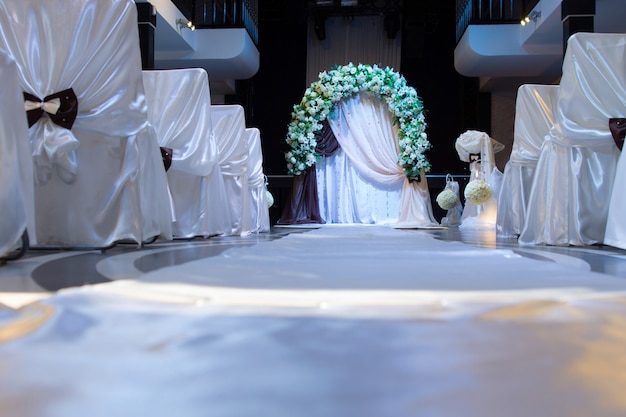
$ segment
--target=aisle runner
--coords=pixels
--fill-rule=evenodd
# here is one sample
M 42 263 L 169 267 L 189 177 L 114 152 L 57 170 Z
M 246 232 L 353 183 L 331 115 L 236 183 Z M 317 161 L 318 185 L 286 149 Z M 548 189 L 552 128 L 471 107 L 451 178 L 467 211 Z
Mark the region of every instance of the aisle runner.
M 140 281 L 121 281 L 99 286 L 99 290 L 113 293 L 181 302 L 211 302 L 221 304 L 309 307 L 322 306 L 406 306 L 436 302 L 487 301 L 501 303 L 546 298 L 566 301 L 579 298 L 597 298 L 613 291 L 626 291 L 626 282 L 617 278 L 555 263 L 538 261 L 517 255 L 513 251 L 476 248 L 462 243 L 440 241 L 417 231 L 396 230 L 383 226 L 373 227 L 346 226 L 338 228 L 324 228 L 291 234 L 284 238 L 247 247 L 229 250 L 221 256 L 198 260 L 174 267 L 162 269 L 143 275 Z
M 18 311 L 0 310 L 0 408 L 2 416 L 229 417 L 268 416 L 276 417 L 555 416 L 622 416 L 626 411 L 623 389 L 626 379 L 623 349 L 626 338 L 626 304 L 619 279 L 516 256 L 511 251 L 476 249 L 462 244 L 441 242 L 421 233 L 378 228 L 309 231 L 252 247 L 227 251 L 224 255 L 150 273 L 141 282 L 121 281 L 66 291 Z

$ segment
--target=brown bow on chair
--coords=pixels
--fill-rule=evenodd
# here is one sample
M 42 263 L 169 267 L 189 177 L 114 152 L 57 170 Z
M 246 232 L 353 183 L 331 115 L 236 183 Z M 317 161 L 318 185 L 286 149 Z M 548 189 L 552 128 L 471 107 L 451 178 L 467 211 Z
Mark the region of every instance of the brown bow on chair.
M 160 147 L 161 154 L 164 166 L 166 172 L 168 171 L 172 163 L 173 151 L 171 148 L 164 147 Z
M 53 122 L 58 125 L 67 129 L 71 129 L 76 118 L 78 109 L 78 100 L 72 88 L 70 88 L 48 96 L 46 96 L 43 100 L 29 93 L 23 92 L 29 127 L 32 127 L 41 117 L 45 111 Z
M 621 152 L 624 142 L 626 135 L 626 118 L 609 118 L 609 127 L 614 140 Z

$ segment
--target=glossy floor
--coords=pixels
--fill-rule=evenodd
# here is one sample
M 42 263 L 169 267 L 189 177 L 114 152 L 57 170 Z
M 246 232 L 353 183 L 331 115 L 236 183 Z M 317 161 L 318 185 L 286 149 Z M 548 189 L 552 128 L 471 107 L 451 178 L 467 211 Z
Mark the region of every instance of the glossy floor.
M 121 279 L 138 278 L 141 274 L 195 260 L 219 255 L 229 249 L 254 245 L 258 243 L 279 239 L 291 233 L 305 233 L 315 227 L 286 227 L 274 226 L 270 232 L 246 236 L 218 237 L 207 239 L 160 241 L 138 248 L 134 245 L 121 244 L 107 251 L 68 251 L 30 250 L 23 258 L 0 267 L 0 292 L 7 293 L 31 294 L 37 298 L 64 288 L 107 282 Z M 546 246 L 520 246 L 515 239 L 496 238 L 494 231 L 462 230 L 451 228 L 438 230 L 407 230 L 408 233 L 426 233 L 440 240 L 460 242 L 477 247 L 497 249 L 509 249 L 524 257 L 570 265 L 587 270 L 620 277 L 626 279 L 626 251 L 608 246 L 568 247 Z M 115 268 L 107 267 L 114 264 Z
M 331 226 L 278 228 L 260 235 L 152 243 L 140 249 L 122 244 L 106 251 L 31 251 L 23 258 L 0 267 L 0 338 L 0 413 L 3 417 L 48 416 L 239 417 L 262 414 L 276 417 L 379 416 L 410 417 L 626 416 L 623 387 L 626 382 L 626 362 L 622 361 L 626 329 L 626 253 L 609 247 L 566 248 L 518 246 L 514 240 L 496 239 L 492 233 L 448 229 L 425 230 Z

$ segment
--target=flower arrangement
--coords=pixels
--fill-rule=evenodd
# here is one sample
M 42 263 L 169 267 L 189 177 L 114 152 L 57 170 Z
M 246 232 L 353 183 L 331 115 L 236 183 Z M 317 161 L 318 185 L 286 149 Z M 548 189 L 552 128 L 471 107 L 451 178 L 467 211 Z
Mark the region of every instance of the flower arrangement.
M 268 208 L 271 208 L 273 206 L 275 201 L 273 196 L 266 188 L 265 193 L 266 191 L 266 196 L 267 204 Z
M 466 201 L 472 204 L 476 205 L 480 205 L 485 203 L 488 201 L 492 194 L 491 188 L 487 182 L 481 179 L 477 179 L 469 182 L 465 188 L 464 194 Z
M 451 190 L 446 188 L 438 194 L 436 198 L 436 202 L 442 209 L 447 210 L 451 210 L 458 205 L 459 201 L 457 194 Z
M 366 91 L 385 101 L 393 115 L 393 122 L 398 125 L 399 146 L 400 150 L 398 162 L 407 177 L 419 177 L 422 172 L 428 172 L 431 166 L 424 153 L 431 145 L 425 132 L 426 124 L 424 114 L 423 104 L 415 89 L 408 86 L 404 77 L 389 68 L 380 68 L 376 65 L 358 64 L 349 63 L 320 73 L 318 81 L 312 83 L 306 90 L 301 102 L 293 107 L 286 140 L 291 149 L 285 153 L 289 174 L 300 175 L 309 167 L 313 166 L 321 156 L 315 152 L 317 134 L 321 131 L 323 121 L 332 115 L 335 104 L 341 100 L 361 91 Z

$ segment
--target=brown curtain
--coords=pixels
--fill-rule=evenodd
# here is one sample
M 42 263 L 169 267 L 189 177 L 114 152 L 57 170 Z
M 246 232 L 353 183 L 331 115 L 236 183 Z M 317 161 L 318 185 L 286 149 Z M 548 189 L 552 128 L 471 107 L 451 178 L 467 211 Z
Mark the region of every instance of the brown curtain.
M 290 198 L 284 208 L 281 216 L 277 223 L 282 225 L 297 224 L 323 224 L 326 222 L 320 216 L 315 164 L 306 170 L 302 175 L 294 176 L 291 194 Z M 331 156 L 339 150 L 340 146 L 335 136 L 326 120 L 324 120 L 322 129 L 318 135 L 315 151 L 323 157 Z

